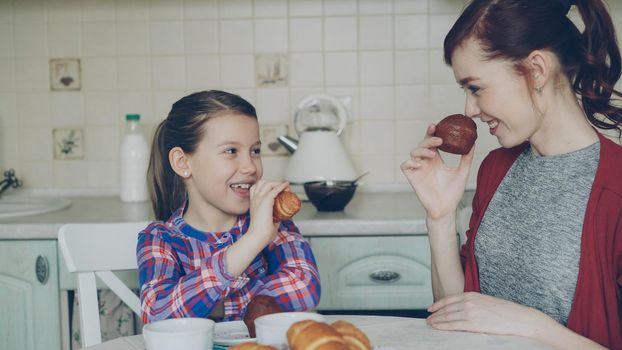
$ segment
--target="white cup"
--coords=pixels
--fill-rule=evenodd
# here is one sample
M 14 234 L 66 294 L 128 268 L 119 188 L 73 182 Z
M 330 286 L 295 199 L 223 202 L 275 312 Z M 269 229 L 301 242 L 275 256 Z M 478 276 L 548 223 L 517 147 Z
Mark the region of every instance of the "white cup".
M 215 322 L 209 319 L 203 318 L 175 318 L 148 323 L 143 328 L 143 335 L 147 350 L 168 350 L 172 349 L 195 350 L 211 350 L 213 346 L 213 338 Z
M 275 313 L 257 317 L 254 322 L 256 330 L 257 342 L 264 345 L 279 345 L 287 344 L 287 331 L 293 323 L 304 320 L 314 320 L 320 322 L 324 322 L 324 318 L 323 315 L 311 312 L 284 312 L 280 313 Z

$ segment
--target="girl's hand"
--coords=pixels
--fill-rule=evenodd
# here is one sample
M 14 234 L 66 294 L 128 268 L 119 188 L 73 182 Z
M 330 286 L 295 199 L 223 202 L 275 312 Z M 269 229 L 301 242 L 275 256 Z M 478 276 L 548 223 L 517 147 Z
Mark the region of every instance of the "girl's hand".
M 443 330 L 454 330 L 493 334 L 514 335 L 529 337 L 535 337 L 537 330 L 542 328 L 551 322 L 557 322 L 538 310 L 509 301 L 478 293 L 470 292 L 448 296 L 432 304 L 427 310 L 433 314 L 426 319 L 427 324 L 436 329 Z
M 275 197 L 282 191 L 288 188 L 289 184 L 286 182 L 259 180 L 250 189 L 250 207 L 251 223 L 249 228 L 249 232 L 261 235 L 265 240 L 267 244 L 275 238 L 279 223 L 273 223 L 272 216 Z
M 436 219 L 450 215 L 454 215 L 456 209 L 465 189 L 470 167 L 474 156 L 474 146 L 468 154 L 462 156 L 457 169 L 446 166 L 437 149 L 442 143 L 442 139 L 434 136 L 436 125 L 431 123 L 426 132 L 426 136 L 410 154 L 410 159 L 401 164 L 402 171 L 413 188 L 426 211 L 429 218 Z

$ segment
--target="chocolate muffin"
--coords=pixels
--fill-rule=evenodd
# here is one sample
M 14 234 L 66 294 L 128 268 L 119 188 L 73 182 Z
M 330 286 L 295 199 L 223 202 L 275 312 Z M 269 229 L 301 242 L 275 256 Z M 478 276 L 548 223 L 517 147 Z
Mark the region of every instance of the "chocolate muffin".
M 473 146 L 477 137 L 477 130 L 475 122 L 472 119 L 461 114 L 454 114 L 444 118 L 437 124 L 434 136 L 442 138 L 443 142 L 439 149 L 442 151 L 450 153 L 463 155 L 468 153 Z
M 243 320 L 248 329 L 251 338 L 255 338 L 256 336 L 254 320 L 258 317 L 264 315 L 282 312 L 281 308 L 274 298 L 264 295 L 258 295 L 252 299 L 247 308 L 247 310 Z

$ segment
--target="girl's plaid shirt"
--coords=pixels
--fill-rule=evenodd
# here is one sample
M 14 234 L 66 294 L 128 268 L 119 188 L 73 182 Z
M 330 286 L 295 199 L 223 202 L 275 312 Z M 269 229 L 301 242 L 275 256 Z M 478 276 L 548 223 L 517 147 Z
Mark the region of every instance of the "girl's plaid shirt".
M 292 221 L 281 221 L 275 240 L 266 247 L 240 276 L 234 277 L 227 272 L 225 254 L 228 248 L 248 230 L 250 218 L 248 213 L 240 216 L 232 229 L 225 232 L 205 232 L 199 231 L 186 224 L 182 218 L 183 208 L 179 208 L 167 222 L 155 221 L 138 234 L 137 259 L 139 272 L 142 318 L 145 323 L 161 319 L 185 317 L 207 317 L 218 302 L 224 301 L 224 320 L 241 319 L 249 302 L 256 294 L 273 296 L 285 311 L 298 311 L 312 309 L 318 304 L 320 297 L 320 282 L 315 260 L 309 245 Z

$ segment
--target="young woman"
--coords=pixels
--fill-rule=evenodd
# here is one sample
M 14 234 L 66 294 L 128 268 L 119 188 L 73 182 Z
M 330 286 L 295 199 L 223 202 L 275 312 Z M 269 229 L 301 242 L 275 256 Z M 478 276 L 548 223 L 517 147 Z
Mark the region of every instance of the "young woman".
M 239 96 L 220 91 L 203 91 L 186 96 L 175 103 L 167 118 L 159 125 L 154 137 L 148 175 L 152 186 L 151 194 L 156 220 L 139 234 L 137 252 L 141 290 L 142 318 L 146 322 L 168 318 L 222 316 L 225 320 L 240 319 L 245 313 L 248 304 L 255 295 L 273 296 L 284 311 L 312 309 L 317 305 L 320 295 L 319 275 L 309 244 L 305 241 L 292 221 L 273 223 L 272 214 L 274 199 L 278 193 L 288 188 L 288 183 L 261 180 L 263 172 L 260 151 L 259 128 L 255 108 Z
M 574 3 L 558 0 L 475 0 L 465 9 L 445 38 L 445 61 L 452 66 L 457 81 L 466 91 L 465 115 L 482 120 L 503 147 L 488 154 L 480 167 L 467 241 L 459 252 L 456 240 L 455 212 L 465 186 L 475 150 L 462 157 L 456 169 L 447 167 L 436 149 L 443 141 L 434 135 L 435 125 L 430 125 L 424 138 L 401 167 L 427 211 L 427 223 L 432 254 L 432 271 L 435 302 L 430 308 L 429 325 L 439 329 L 518 335 L 535 338 L 561 349 L 622 348 L 622 148 L 595 129 L 620 129 L 622 110 L 611 101 L 620 94 L 613 89 L 620 76 L 620 57 L 610 16 L 602 0 L 578 0 Z M 572 4 L 576 5 L 585 26 L 582 34 L 566 15 Z

